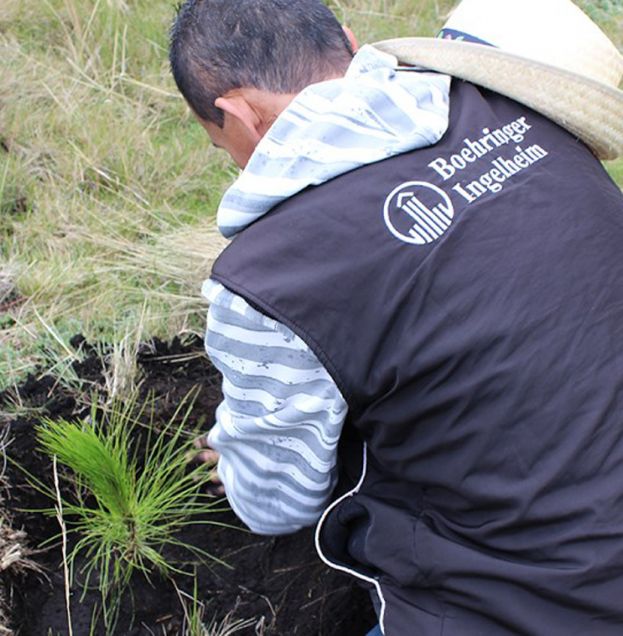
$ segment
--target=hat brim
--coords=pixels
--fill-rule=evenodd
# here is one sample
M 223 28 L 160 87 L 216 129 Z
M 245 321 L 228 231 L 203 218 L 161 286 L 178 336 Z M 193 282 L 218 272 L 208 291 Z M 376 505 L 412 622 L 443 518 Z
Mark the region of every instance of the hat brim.
M 500 50 L 490 46 L 455 40 L 413 37 L 387 40 L 375 43 L 375 47 L 398 58 L 400 62 L 430 69 L 460 78 L 507 96 L 526 105 L 556 122 L 586 143 L 601 160 L 613 160 L 623 154 L 623 91 L 578 74 Z

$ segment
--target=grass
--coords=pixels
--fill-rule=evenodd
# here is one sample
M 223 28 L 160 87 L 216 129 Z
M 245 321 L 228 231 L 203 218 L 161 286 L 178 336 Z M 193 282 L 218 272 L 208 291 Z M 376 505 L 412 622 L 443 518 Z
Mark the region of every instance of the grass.
M 94 580 L 102 594 L 105 622 L 110 625 L 121 594 L 136 571 L 148 577 L 156 571 L 165 576 L 183 573 L 164 554 L 166 547 L 182 548 L 201 560 L 210 556 L 198 548 L 182 542 L 178 537 L 179 530 L 194 523 L 211 523 L 208 515 L 219 502 L 199 492 L 210 480 L 211 474 L 202 464 L 189 471 L 186 454 L 193 448 L 185 431 L 186 418 L 192 403 L 183 404 L 163 428 L 154 431 L 153 421 L 145 426 L 142 437 L 137 435 L 137 422 L 136 403 L 127 401 L 113 404 L 105 416 L 100 416 L 94 408 L 89 422 L 45 421 L 37 430 L 41 448 L 67 469 L 62 476 L 67 488 L 53 490 L 40 486 L 57 504 L 48 514 L 56 516 L 62 529 L 63 546 L 67 546 L 67 537 L 73 541 L 67 555 L 67 590 L 75 582 L 78 564 L 85 592 Z
M 89 339 L 117 343 L 140 335 L 168 337 L 186 330 L 202 331 L 205 307 L 197 291 L 223 245 L 212 223 L 220 196 L 237 172 L 225 155 L 210 146 L 203 130 L 193 121 L 170 76 L 167 59 L 168 28 L 174 14 L 173 0 L 41 0 L 4 0 L 0 5 L 0 390 L 16 383 L 38 365 L 47 364 L 49 328 L 66 339 L 79 331 Z M 455 2 L 448 0 L 329 0 L 330 8 L 366 42 L 394 36 L 436 33 Z M 581 3 L 621 47 L 623 12 L 619 3 L 608 0 L 585 0 Z M 615 178 L 623 184 L 623 162 L 607 166 Z
M 252 619 L 235 619 L 234 612 L 230 612 L 220 622 L 214 618 L 206 623 L 206 604 L 199 599 L 196 577 L 194 578 L 193 594 L 189 594 L 181 590 L 175 585 L 178 597 L 184 613 L 184 621 L 181 636 L 231 636 L 247 628 L 255 626 L 256 621 Z M 261 636 L 262 631 L 258 624 L 255 631 Z
M 192 121 L 169 76 L 166 58 L 167 30 L 173 13 L 172 2 L 133 2 L 53 0 L 34 4 L 19 0 L 7 0 L 0 7 L 0 238 L 1 302 L 13 302 L 0 325 L 0 383 L 9 384 L 41 360 L 38 344 L 45 331 L 37 315 L 61 334 L 82 331 L 91 339 L 120 340 L 141 321 L 149 334 L 165 336 L 200 325 L 202 305 L 196 290 L 221 246 L 210 223 L 221 192 L 234 173 L 228 161 L 208 145 L 203 130 Z M 207 239 L 190 255 L 183 249 L 190 229 Z

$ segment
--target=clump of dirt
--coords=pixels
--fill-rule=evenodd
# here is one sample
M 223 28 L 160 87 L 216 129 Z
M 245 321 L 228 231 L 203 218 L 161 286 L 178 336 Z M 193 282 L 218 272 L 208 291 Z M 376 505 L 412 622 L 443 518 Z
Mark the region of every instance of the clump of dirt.
M 196 564 L 189 553 L 172 548 L 166 556 L 183 567 L 196 572 L 197 597 L 205 606 L 204 617 L 221 621 L 230 613 L 234 619 L 252 619 L 252 625 L 238 633 L 243 635 L 316 636 L 361 636 L 375 623 L 368 594 L 351 579 L 324 566 L 314 552 L 312 528 L 285 537 L 262 537 L 246 532 L 230 510 L 211 514 L 209 519 L 221 525 L 192 525 L 180 533 L 180 540 L 198 547 L 219 559 Z M 84 387 L 68 387 L 42 372 L 28 378 L 19 389 L 21 402 L 30 409 L 10 422 L 12 441 L 8 454 L 21 468 L 11 464 L 8 471 L 12 484 L 10 506 L 15 512 L 16 527 L 23 527 L 33 548 L 49 542 L 36 559 L 46 572 L 46 576 L 25 572 L 13 579 L 13 626 L 21 636 L 68 633 L 59 541 L 53 539 L 60 532 L 54 519 L 33 511 L 52 506 L 52 502 L 31 486 L 24 471 L 44 483 L 50 483 L 51 461 L 38 451 L 33 429 L 41 417 L 62 418 L 83 417 L 89 412 L 82 393 Z M 166 342 L 156 340 L 141 347 L 137 361 L 140 377 L 139 398 L 150 401 L 158 423 L 167 422 L 189 392 L 195 397 L 188 426 L 208 430 L 221 397 L 219 375 L 204 354 L 202 341 L 198 336 Z M 177 576 L 175 582 L 154 574 L 150 581 L 136 574 L 123 601 L 115 634 L 133 636 L 156 634 L 175 636 L 184 634 L 184 607 L 181 599 L 192 597 L 195 583 L 191 577 Z M 70 344 L 82 352 L 82 358 L 72 368 L 94 394 L 105 391 L 105 358 L 100 347 L 94 347 L 78 336 Z M 73 631 L 76 636 L 87 636 L 99 597 L 97 590 L 74 591 L 71 602 Z M 0 394 L 0 413 L 3 403 L 16 397 L 7 392 Z M 94 633 L 105 634 L 100 626 Z

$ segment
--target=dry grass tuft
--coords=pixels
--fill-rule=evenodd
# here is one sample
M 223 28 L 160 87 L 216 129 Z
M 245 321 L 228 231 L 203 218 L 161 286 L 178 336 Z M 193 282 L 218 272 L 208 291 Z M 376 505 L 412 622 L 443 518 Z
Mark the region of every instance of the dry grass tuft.
M 39 567 L 31 558 L 33 551 L 28 547 L 27 536 L 25 532 L 12 527 L 9 515 L 5 508 L 4 501 L 0 499 L 0 636 L 14 634 L 10 627 L 10 604 L 9 600 L 12 596 L 10 592 L 11 580 L 16 576 L 28 570 L 40 571 Z
M 119 0 L 47 0 L 41 3 L 5 0 L 0 5 L 0 209 L 4 212 L 0 219 L 0 272 L 10 271 L 12 275 L 0 277 L 0 299 L 14 289 L 24 301 L 7 308 L 0 320 L 0 390 L 20 378 L 42 359 L 39 353 L 44 323 L 66 336 L 80 331 L 90 338 L 117 342 L 140 326 L 146 336 L 168 337 L 194 324 L 197 330 L 203 322 L 197 282 L 207 276 L 216 251 L 206 238 L 207 251 L 199 255 L 175 238 L 194 227 L 194 236 L 202 232 L 233 172 L 225 158 L 210 147 L 202 129 L 192 120 L 170 77 L 167 59 L 168 26 L 174 15 L 173 5 L 165 1 L 131 3 Z
M 6 466 L 6 448 L 8 444 L 8 427 L 0 436 L 0 456 L 2 460 L 2 469 L 0 473 L 0 636 L 12 636 L 13 632 L 10 627 L 10 592 L 11 582 L 14 577 L 28 570 L 39 571 L 41 570 L 31 558 L 34 553 L 29 547 L 26 533 L 13 527 L 11 517 L 1 492 L 9 488 L 4 477 L 4 473 Z
M 0 269 L 0 308 L 8 301 L 15 289 L 15 277 L 13 273 L 7 268 L 5 269 Z

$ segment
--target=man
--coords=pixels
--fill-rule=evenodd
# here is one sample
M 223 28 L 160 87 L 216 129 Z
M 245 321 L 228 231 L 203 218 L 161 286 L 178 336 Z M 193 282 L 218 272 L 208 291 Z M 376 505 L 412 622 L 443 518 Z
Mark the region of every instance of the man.
M 623 58 L 597 28 L 570 0 L 463 0 L 436 41 L 417 38 L 357 49 L 354 39 L 317 0 L 190 0 L 182 6 L 172 33 L 171 62 L 178 87 L 215 144 L 225 148 L 244 171 L 220 202 L 218 226 L 233 241 L 217 261 L 203 291 L 210 302 L 206 350 L 223 375 L 224 399 L 208 441 L 207 457 L 219 455 L 219 474 L 233 509 L 256 533 L 287 533 L 318 521 L 317 548 L 325 562 L 366 582 L 375 594 L 381 631 L 387 635 L 620 634 L 623 629 L 623 219 L 623 196 L 596 158 L 623 154 L 623 93 L 616 88 L 623 73 Z

